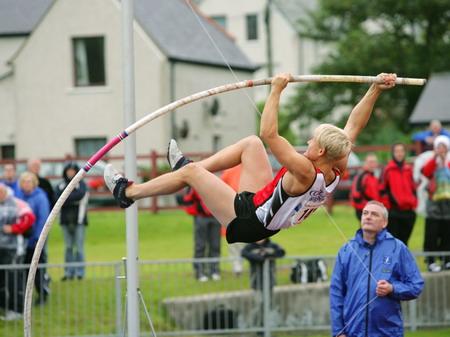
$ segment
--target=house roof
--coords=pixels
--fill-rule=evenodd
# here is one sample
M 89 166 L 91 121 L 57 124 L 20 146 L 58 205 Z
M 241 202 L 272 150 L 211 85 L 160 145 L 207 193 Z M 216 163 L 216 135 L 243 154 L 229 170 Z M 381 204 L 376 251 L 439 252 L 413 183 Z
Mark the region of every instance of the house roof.
M 54 0 L 0 0 L 0 36 L 19 35 L 29 35 L 37 25 Z
M 428 81 L 409 119 L 410 123 L 415 124 L 421 124 L 428 123 L 432 120 L 439 120 L 443 123 L 450 123 L 450 96 L 447 89 L 450 87 L 450 72 L 446 73 L 433 74 Z
M 193 4 L 192 8 L 183 0 L 135 0 L 135 15 L 137 20 L 146 32 L 167 56 L 174 60 L 223 66 L 228 62 L 232 67 L 250 70 L 255 70 L 256 66 L 252 63 L 227 34 L 219 26 L 199 12 Z M 212 38 L 217 47 L 212 43 L 208 35 Z
M 226 67 L 226 61 L 234 68 L 253 71 L 257 69 L 256 65 L 252 63 L 227 34 L 216 24 L 195 10 L 196 16 L 190 6 L 183 0 L 134 0 L 135 6 L 135 17 L 137 21 L 148 35 L 168 58 L 177 61 Z M 27 35 L 31 33 L 46 13 L 54 0 L 0 0 L 0 36 L 17 35 Z M 217 49 L 209 39 L 208 34 L 213 39 Z
M 286 19 L 293 28 L 297 31 L 299 30 L 299 20 L 306 18 L 309 11 L 316 9 L 317 5 L 317 1 L 313 0 L 273 0 L 273 3 L 275 6 Z

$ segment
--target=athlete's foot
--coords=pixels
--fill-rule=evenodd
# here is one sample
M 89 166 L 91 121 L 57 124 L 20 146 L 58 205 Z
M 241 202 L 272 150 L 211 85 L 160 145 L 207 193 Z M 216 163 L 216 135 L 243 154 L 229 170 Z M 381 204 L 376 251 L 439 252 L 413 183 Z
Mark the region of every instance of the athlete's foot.
M 132 182 L 119 173 L 111 164 L 107 164 L 104 170 L 104 177 L 105 183 L 108 188 L 112 193 L 116 201 L 121 208 L 126 208 L 131 206 L 135 201 L 127 197 L 125 193 L 126 189 Z
M 175 171 L 193 161 L 183 155 L 174 139 L 171 139 L 168 146 L 167 155 L 167 159 L 172 171 Z

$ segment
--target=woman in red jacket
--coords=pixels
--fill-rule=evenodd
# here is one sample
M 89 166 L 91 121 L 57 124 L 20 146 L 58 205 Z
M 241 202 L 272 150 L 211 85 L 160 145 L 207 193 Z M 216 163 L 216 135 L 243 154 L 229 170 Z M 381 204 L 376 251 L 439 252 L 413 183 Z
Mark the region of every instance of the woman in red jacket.
M 388 225 L 387 228 L 392 235 L 407 244 L 413 229 L 416 219 L 416 214 L 415 210 L 417 206 L 416 187 L 413 177 L 413 171 L 411 166 L 405 162 L 406 154 L 406 146 L 401 143 L 397 143 L 392 146 L 392 158 L 387 164 L 381 177 L 381 187 L 384 204 L 389 211 Z
M 360 221 L 363 209 L 370 200 L 381 201 L 380 190 L 380 185 L 379 180 L 375 174 L 378 167 L 378 161 L 377 156 L 373 153 L 368 153 L 365 158 L 362 172 L 354 178 L 351 189 L 350 198 L 351 204 L 355 210 L 356 218 Z

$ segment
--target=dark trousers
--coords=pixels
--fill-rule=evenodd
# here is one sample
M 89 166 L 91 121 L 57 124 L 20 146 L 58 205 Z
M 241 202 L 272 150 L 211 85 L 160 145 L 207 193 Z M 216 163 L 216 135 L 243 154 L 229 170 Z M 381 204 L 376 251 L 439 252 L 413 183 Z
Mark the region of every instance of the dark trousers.
M 426 218 L 425 223 L 424 252 L 442 251 L 450 253 L 450 220 L 442 219 Z M 435 257 L 427 257 L 425 261 L 429 264 L 435 262 Z M 450 262 L 450 256 L 445 256 L 440 259 L 445 263 Z
M 408 211 L 395 211 L 389 212 L 389 215 L 387 229 L 393 236 L 400 240 L 406 245 L 407 245 L 413 229 L 416 219 L 416 215 L 415 211 L 410 210 Z
M 49 287 L 50 279 L 44 267 L 39 267 L 36 272 L 34 284 L 37 291 L 39 299 L 44 300 L 48 297 L 50 291 Z M 32 259 L 34 252 L 34 248 L 27 248 L 25 258 L 25 264 L 31 264 Z M 46 248 L 45 246 L 39 260 L 39 264 L 47 264 L 47 259 Z
M 25 269 L 0 269 L 0 309 L 14 311 L 19 313 L 23 313 L 25 286 Z M 23 264 L 23 257 L 18 257 L 15 250 L 0 249 L 0 265 L 6 265 Z
M 194 219 L 194 258 L 213 258 L 220 257 L 221 224 L 213 217 L 204 217 L 196 216 Z M 197 279 L 203 275 L 207 276 L 215 273 L 219 273 L 219 262 L 215 262 L 208 265 L 204 263 L 194 263 L 194 268 Z

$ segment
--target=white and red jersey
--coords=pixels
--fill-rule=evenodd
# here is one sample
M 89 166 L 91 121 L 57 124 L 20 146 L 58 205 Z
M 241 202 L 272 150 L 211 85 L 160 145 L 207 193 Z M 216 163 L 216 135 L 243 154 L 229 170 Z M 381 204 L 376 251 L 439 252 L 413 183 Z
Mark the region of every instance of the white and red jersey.
M 323 173 L 318 169 L 316 169 L 316 176 L 314 181 L 310 188 L 299 196 L 289 196 L 284 190 L 282 186 L 282 181 L 287 169 L 283 167 L 272 181 L 254 195 L 253 202 L 256 208 L 256 215 L 266 228 L 270 230 L 277 230 L 290 227 L 299 224 L 304 220 L 320 206 L 325 203 L 327 196 L 331 194 L 339 183 L 339 173 L 335 170 L 336 177 L 332 183 L 327 186 L 325 180 Z

